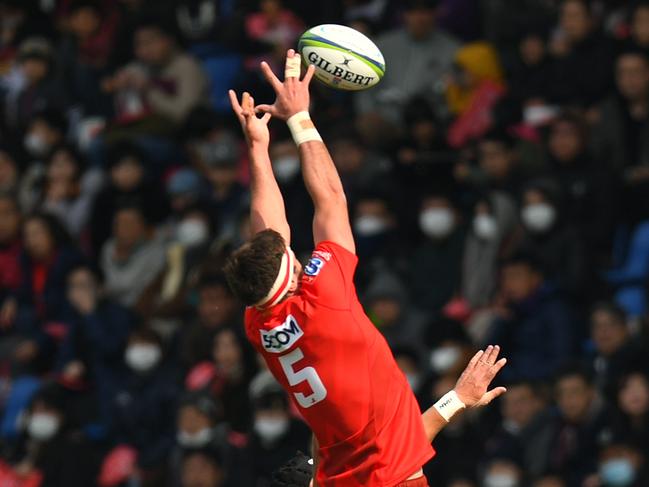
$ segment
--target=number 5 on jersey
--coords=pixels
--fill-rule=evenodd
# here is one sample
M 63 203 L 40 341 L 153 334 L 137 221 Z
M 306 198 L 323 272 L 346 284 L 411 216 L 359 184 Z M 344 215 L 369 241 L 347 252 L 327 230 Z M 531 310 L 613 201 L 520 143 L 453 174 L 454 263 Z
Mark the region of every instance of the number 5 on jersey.
M 284 372 L 288 380 L 290 386 L 295 386 L 306 381 L 313 392 L 308 395 L 298 392 L 293 394 L 299 405 L 304 408 L 309 408 L 325 399 L 327 395 L 327 390 L 313 367 L 308 366 L 298 370 L 294 369 L 294 365 L 305 357 L 300 348 L 296 348 L 295 350 L 278 358 Z

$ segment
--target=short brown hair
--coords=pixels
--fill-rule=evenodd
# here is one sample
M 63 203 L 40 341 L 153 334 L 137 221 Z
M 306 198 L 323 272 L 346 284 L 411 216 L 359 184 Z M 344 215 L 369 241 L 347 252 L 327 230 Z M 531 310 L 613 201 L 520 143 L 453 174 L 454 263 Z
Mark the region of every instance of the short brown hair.
M 268 293 L 272 287 L 279 271 L 282 257 L 286 249 L 286 244 L 283 238 L 278 232 L 269 229 L 256 234 L 251 241 L 245 244 L 234 252 L 227 260 L 224 266 L 224 272 L 229 285 L 236 297 L 247 306 L 251 306 L 263 299 Z

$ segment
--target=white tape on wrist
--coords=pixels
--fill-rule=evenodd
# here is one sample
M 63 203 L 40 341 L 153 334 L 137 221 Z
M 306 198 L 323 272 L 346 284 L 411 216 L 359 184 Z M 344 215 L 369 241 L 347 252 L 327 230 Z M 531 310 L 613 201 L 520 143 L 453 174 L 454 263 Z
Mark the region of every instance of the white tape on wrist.
M 309 113 L 306 110 L 295 114 L 287 120 L 287 125 L 297 146 L 309 141 L 318 141 L 322 142 L 322 138 L 311 120 Z
M 447 393 L 438 401 L 433 406 L 448 423 L 452 417 L 460 410 L 466 408 L 466 406 L 459 398 L 457 394 L 453 389 Z

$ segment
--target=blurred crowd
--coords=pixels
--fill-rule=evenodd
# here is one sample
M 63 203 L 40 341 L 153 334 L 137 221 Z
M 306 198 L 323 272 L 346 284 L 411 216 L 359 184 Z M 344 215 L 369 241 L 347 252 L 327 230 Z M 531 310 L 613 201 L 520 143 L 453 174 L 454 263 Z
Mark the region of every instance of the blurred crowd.
M 228 107 L 227 88 L 251 91 L 259 103 L 271 103 L 274 95 L 257 70 L 262 59 L 281 72 L 285 52 L 307 27 L 327 22 L 348 24 L 372 37 L 386 56 L 387 74 L 377 87 L 362 93 L 339 92 L 313 82 L 311 113 L 331 152 L 345 186 L 360 261 L 356 276 L 357 290 L 369 316 L 386 339 L 424 409 L 452 387 L 472 352 L 488 343 L 499 343 L 509 362 L 497 380 L 509 389 L 496 405 L 453 422 L 434 440 L 438 455 L 424 468 L 432 485 L 450 487 L 641 487 L 649 482 L 649 2 L 628 0 L 340 0 L 320 2 L 285 0 L 0 0 L 0 484 L 18 487 L 268 487 L 273 470 L 310 445 L 310 432 L 243 337 L 242 308 L 232 295 L 220 271 L 227 254 L 250 238 L 247 156 L 239 127 Z M 312 249 L 312 205 L 301 179 L 298 152 L 284 124 L 272 121 L 270 153 L 275 174 L 284 196 L 296 254 L 307 260 Z

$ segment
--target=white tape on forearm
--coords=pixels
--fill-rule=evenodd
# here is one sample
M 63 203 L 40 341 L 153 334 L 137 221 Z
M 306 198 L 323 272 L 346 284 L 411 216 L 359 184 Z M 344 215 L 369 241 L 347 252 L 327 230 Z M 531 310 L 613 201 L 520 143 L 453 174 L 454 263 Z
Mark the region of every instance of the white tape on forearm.
M 288 127 L 297 146 L 309 141 L 318 141 L 322 142 L 322 138 L 311 120 L 309 113 L 307 111 L 303 111 L 297 113 L 289 118 L 287 122 Z
M 438 401 L 433 406 L 448 423 L 452 417 L 460 410 L 466 408 L 466 406 L 459 398 L 457 394 L 453 389 L 447 393 Z
M 300 70 L 301 58 L 299 54 L 295 54 L 291 59 L 287 57 L 285 65 L 285 78 L 293 77 L 298 79 L 300 76 Z

